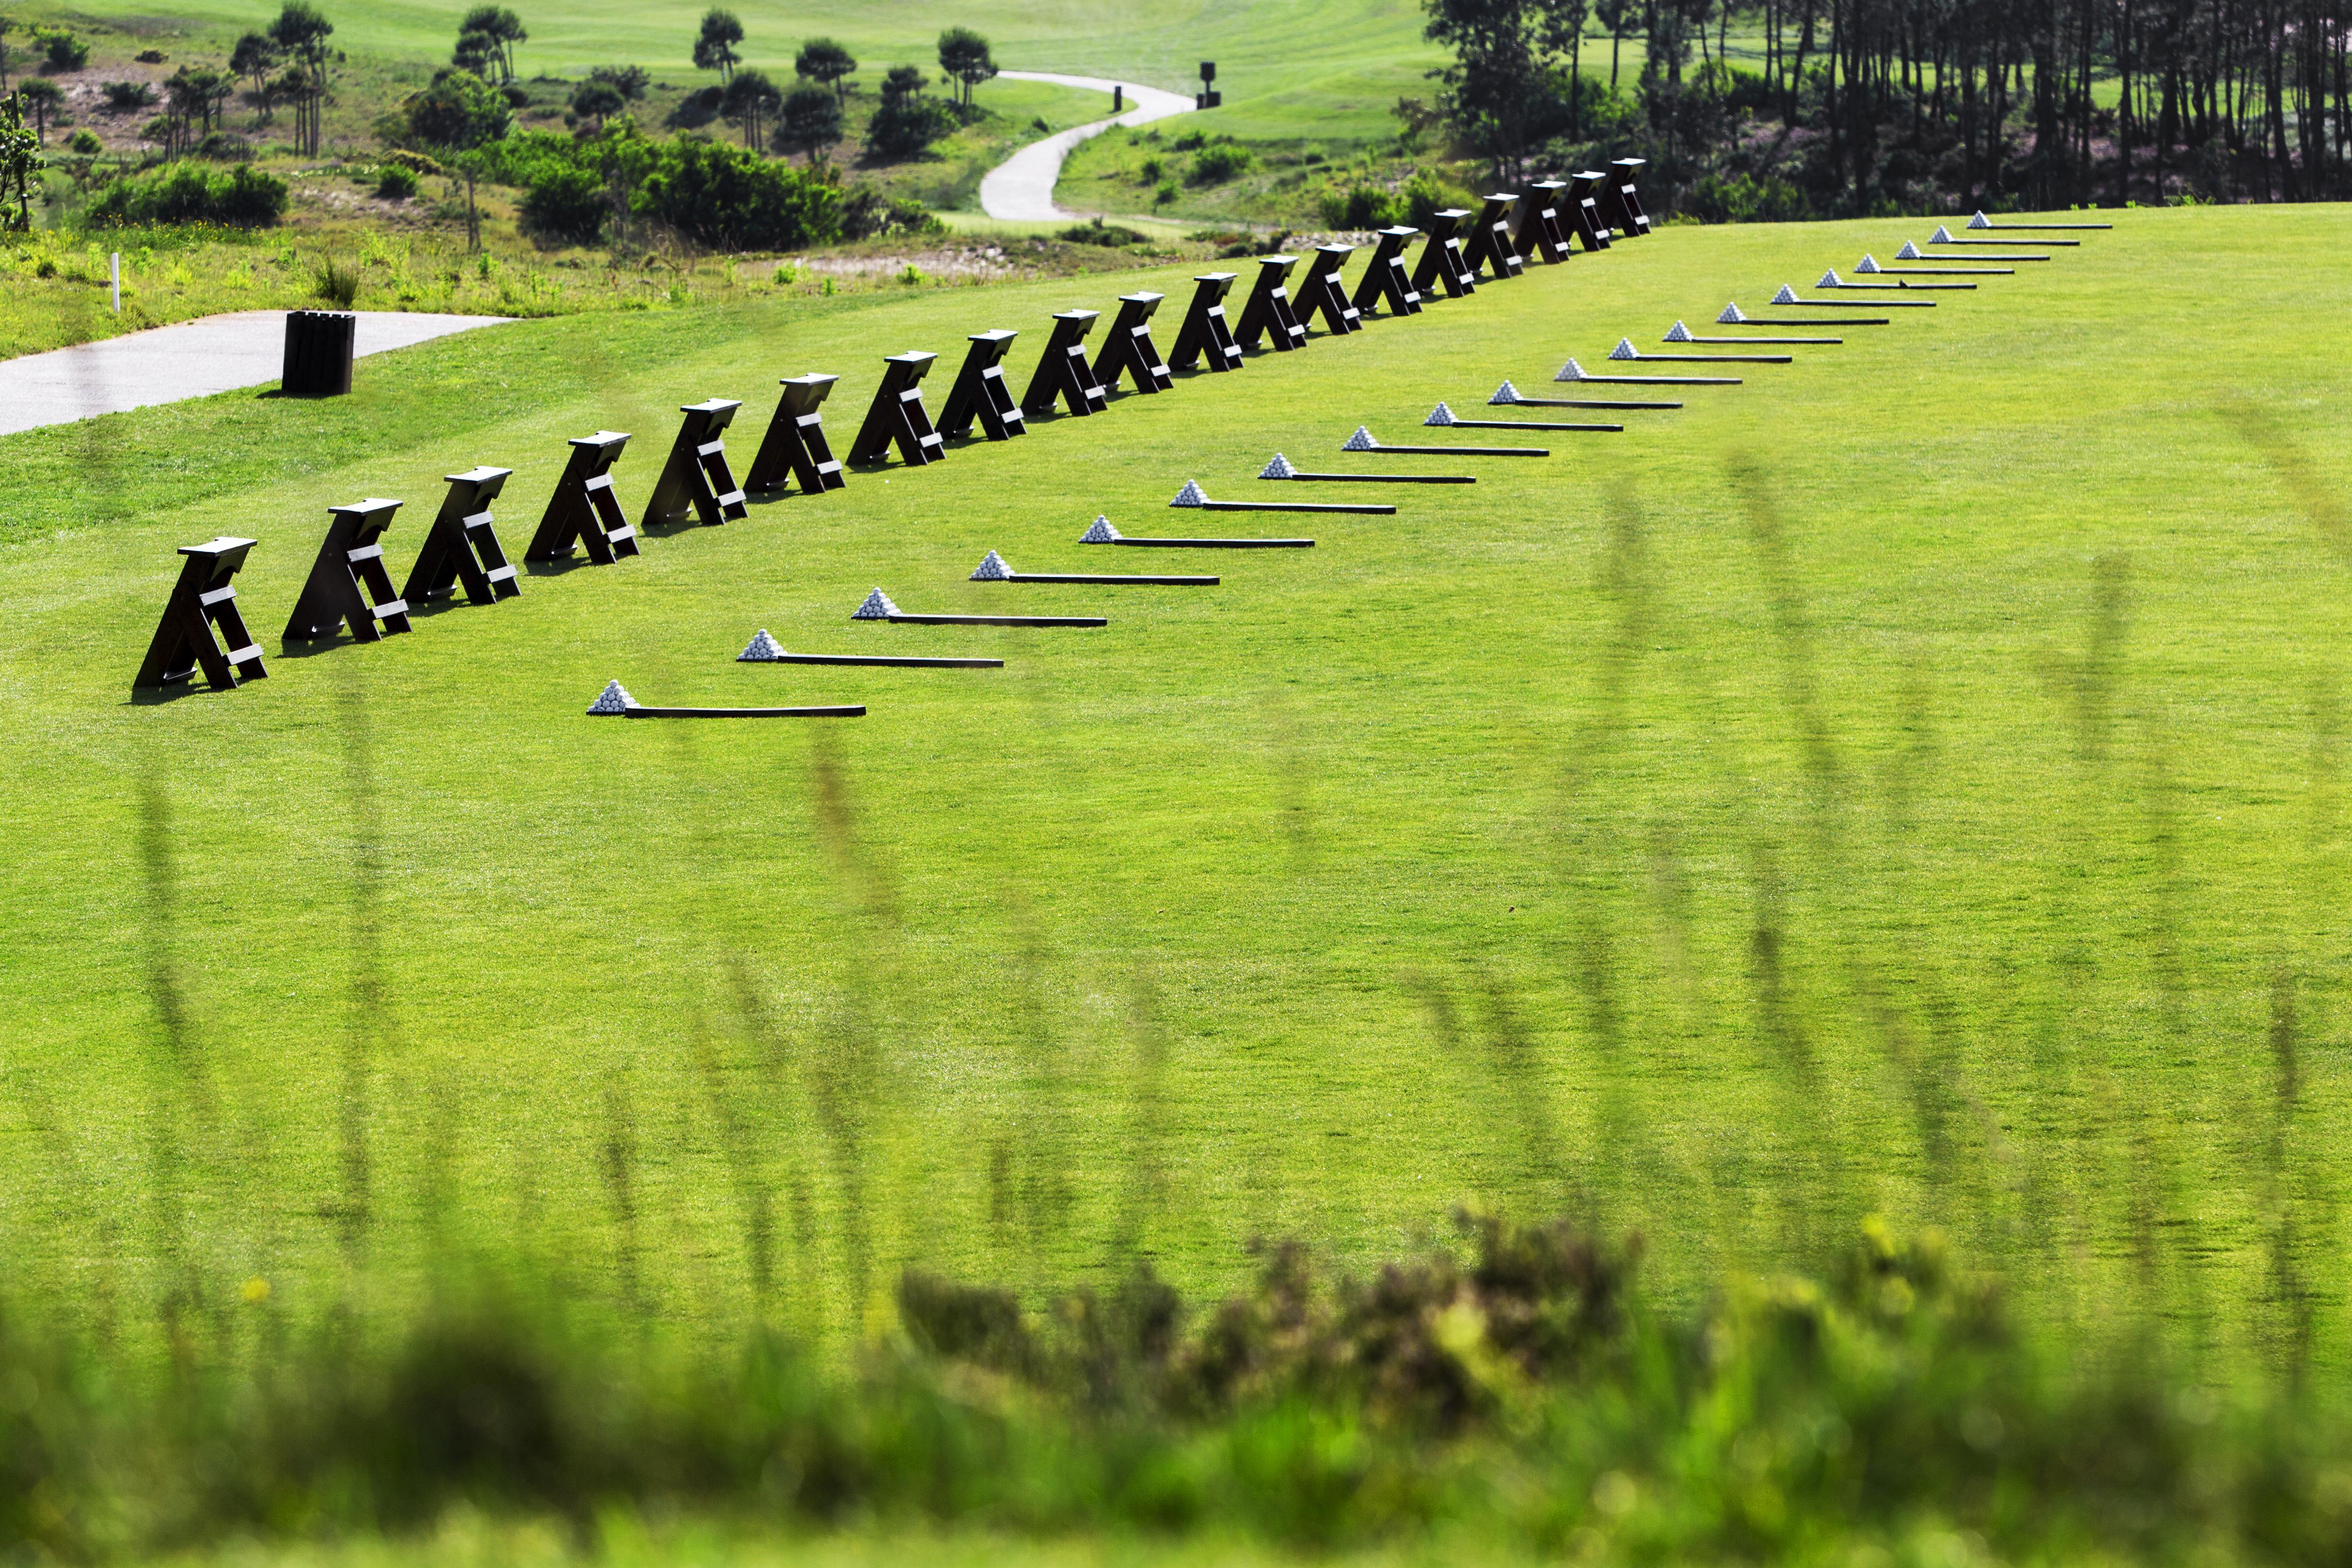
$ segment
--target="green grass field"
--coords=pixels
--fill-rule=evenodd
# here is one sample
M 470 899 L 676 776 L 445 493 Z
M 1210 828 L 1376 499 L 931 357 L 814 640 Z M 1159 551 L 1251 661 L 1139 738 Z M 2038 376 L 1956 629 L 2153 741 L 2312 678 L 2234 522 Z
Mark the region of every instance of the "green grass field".
M 0 1229 L 16 1287 L 132 1331 L 174 1279 L 261 1280 L 297 1315 L 338 1297 L 355 1246 L 375 1305 L 394 1309 L 452 1242 L 688 1323 L 767 1311 L 812 1332 L 872 1327 L 900 1264 L 1040 1287 L 1113 1272 L 1136 1250 L 1195 1291 L 1243 1278 L 1252 1235 L 1297 1234 L 1343 1261 L 1391 1256 L 1468 1199 L 1641 1230 L 1665 1296 L 1831 1249 L 1863 1210 L 1941 1224 L 2045 1315 L 2087 1315 L 2151 1269 L 2179 1289 L 2180 1334 L 2224 1352 L 2269 1342 L 2277 1215 L 2294 1213 L 2326 1283 L 2346 1128 L 2342 896 L 2345 527 L 2334 502 L 2299 503 L 2266 443 L 2300 450 L 2319 498 L 2341 487 L 2346 214 L 2321 208 L 2127 212 L 2075 252 L 1628 422 L 1624 436 L 1553 436 L 1549 461 L 1341 458 L 1356 424 L 1401 444 L 1440 397 L 1471 417 L 1503 377 L 1541 395 L 1559 363 L 1714 316 L 1927 232 L 1925 221 L 1668 231 L 1354 335 L 950 458 L 649 540 L 641 560 L 530 575 L 519 601 L 424 615 L 411 637 L 280 657 L 276 640 L 333 501 L 404 497 L 388 554 L 403 574 L 449 472 L 512 466 L 499 528 L 519 556 L 573 434 L 634 430 L 620 492 L 641 507 L 684 402 L 745 399 L 730 446 L 748 466 L 780 374 L 841 373 L 827 423 L 845 450 L 885 352 L 940 350 L 936 409 L 965 332 L 1014 326 L 1022 383 L 1053 310 L 1109 305 L 1108 283 L 865 294 L 526 322 L 363 363 L 353 396 L 318 405 L 240 394 L 0 439 L 0 781 L 15 808 L 0 905 L 0 1015 L 9 1018 Z M 227 531 L 261 539 L 239 587 L 273 673 L 236 693 L 134 704 L 129 684 L 184 543 Z M 1203 517 L 1165 506 L 1188 477 L 1219 498 L 1361 499 L 1251 478 L 1276 447 L 1303 466 L 1476 471 L 1475 487 L 1399 489 L 1396 518 Z M 869 718 L 831 724 L 599 722 L 582 711 L 611 677 L 651 703 L 867 702 Z M 982 673 L 740 667 L 732 656 L 763 626 L 791 649 L 1002 655 Z M 877 584 L 907 608 L 1108 614 L 1103 631 L 853 626 L 848 612 Z M 1195 556 L 1077 546 L 1098 511 L 1127 531 L 1312 532 L 1317 549 Z M 991 547 L 1024 571 L 1220 570 L 1208 591 L 966 583 Z M 1182 299 L 1181 272 L 1119 279 Z

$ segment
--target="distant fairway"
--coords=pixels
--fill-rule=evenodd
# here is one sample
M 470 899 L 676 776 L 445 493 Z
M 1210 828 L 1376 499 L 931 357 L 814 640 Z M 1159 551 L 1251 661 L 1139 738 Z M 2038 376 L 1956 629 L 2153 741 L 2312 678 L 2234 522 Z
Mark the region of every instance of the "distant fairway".
M 333 501 L 405 497 L 389 554 L 403 575 L 450 472 L 488 461 L 519 470 L 497 512 L 519 556 L 573 434 L 634 430 L 619 488 L 635 515 L 688 401 L 745 399 L 730 447 L 747 466 L 784 374 L 840 372 L 827 425 L 845 450 L 886 352 L 937 350 L 936 410 L 970 331 L 1013 326 L 1024 384 L 1052 311 L 1159 287 L 1164 349 L 1190 286 L 1183 273 L 532 321 L 364 363 L 354 396 L 320 405 L 236 395 L 0 440 L 0 773 L 12 824 L 0 891 L 0 1016 L 8 1019 L 0 1223 L 19 1287 L 132 1314 L 179 1266 L 225 1282 L 267 1276 L 299 1311 L 331 1296 L 349 1235 L 394 1290 L 436 1237 L 688 1320 L 740 1317 L 762 1278 L 789 1321 L 845 1327 L 903 1264 L 1039 1285 L 1116 1269 L 1132 1247 L 1191 1289 L 1235 1280 L 1251 1235 L 1298 1234 L 1349 1259 L 1391 1255 L 1466 1198 L 1641 1229 L 1665 1287 L 1818 1255 L 1864 1208 L 1942 1223 L 2048 1311 L 2084 1310 L 2152 1268 L 2201 1305 L 2187 1331 L 2232 1344 L 2264 1335 L 2269 1215 L 2302 1204 L 2323 1247 L 2347 1154 L 2344 730 L 2352 579 L 2340 505 L 2305 513 L 2226 408 L 2242 397 L 2343 491 L 2352 216 L 2315 206 L 2128 212 L 2078 250 L 1714 390 L 1613 437 L 1549 436 L 1549 461 L 1477 463 L 1475 487 L 1398 490 L 1396 518 L 1205 517 L 1165 507 L 1187 477 L 1220 498 L 1362 499 L 1251 478 L 1275 450 L 1327 468 L 1356 424 L 1405 443 L 1439 397 L 1473 417 L 1502 378 L 1544 395 L 1561 360 L 1659 335 L 1927 234 L 1928 221 L 1670 231 L 1430 311 L 989 447 L 649 541 L 642 560 L 529 578 L 517 602 L 436 613 L 389 643 L 283 658 L 275 640 Z M 273 663 L 267 683 L 142 708 L 124 700 L 184 542 L 258 535 L 243 599 Z M 650 703 L 868 702 L 861 721 L 701 725 L 590 721 L 581 711 L 613 676 Z M 1030 633 L 851 625 L 847 614 L 877 584 L 907 608 L 1108 614 L 1107 630 Z M 1002 655 L 1002 672 L 769 668 L 731 662 L 758 626 L 795 650 Z M 1128 533 L 1311 531 L 1316 550 L 1190 558 L 1076 544 L 1098 511 Z M 1138 590 L 967 584 L 988 548 L 1026 571 L 1223 571 L 1219 589 Z M 1759 525 L 1726 461 L 1749 464 L 1776 500 Z M 151 784 L 175 850 L 142 852 Z M 1025 64 L 1101 64 L 1074 37 Z M 157 998 L 185 1009 L 168 1049 Z

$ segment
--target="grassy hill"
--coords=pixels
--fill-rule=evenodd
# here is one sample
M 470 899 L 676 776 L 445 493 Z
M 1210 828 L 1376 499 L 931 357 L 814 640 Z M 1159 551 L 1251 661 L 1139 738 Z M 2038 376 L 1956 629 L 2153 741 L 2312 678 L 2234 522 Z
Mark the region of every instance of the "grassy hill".
M 1941 1225 L 2056 1321 L 2163 1280 L 2180 1335 L 2225 1354 L 2273 1340 L 2281 1215 L 2314 1282 L 2338 1282 L 2323 1242 L 2345 1144 L 2342 740 L 2344 213 L 2337 209 L 2129 211 L 2076 251 L 1626 421 L 1624 435 L 1549 435 L 1548 461 L 1342 458 L 1349 429 L 1404 443 L 1440 397 L 1469 417 L 1505 376 L 1536 395 L 1570 353 L 1596 369 L 1610 351 L 1927 234 L 1927 222 L 1670 231 L 1474 297 L 1028 435 L 650 540 L 638 561 L 538 574 L 499 607 L 436 609 L 383 645 L 275 652 L 331 502 L 404 497 L 388 554 L 404 572 L 451 471 L 514 467 L 499 526 L 519 555 L 574 434 L 634 430 L 620 493 L 641 507 L 684 402 L 745 399 L 730 447 L 747 466 L 780 374 L 840 373 L 827 423 L 845 449 L 886 352 L 937 350 L 936 408 L 966 332 L 1013 326 L 1023 382 L 1053 310 L 1111 305 L 1100 282 L 782 300 L 518 324 L 362 363 L 353 396 L 314 404 L 240 394 L 0 439 L 1 775 L 16 823 L 0 894 L 0 1013 L 12 1020 L 0 1226 L 17 1284 L 136 1334 L 172 1279 L 266 1279 L 296 1318 L 323 1310 L 362 1255 L 372 1306 L 394 1310 L 446 1240 L 689 1324 L 769 1311 L 819 1335 L 870 1325 L 899 1265 L 1034 1285 L 1110 1274 L 1139 1251 L 1191 1290 L 1240 1279 L 1251 1236 L 1297 1234 L 1342 1260 L 1390 1256 L 1466 1199 L 1642 1231 L 1662 1291 L 1822 1255 L 1865 1209 Z M 136 705 L 127 689 L 184 543 L 226 531 L 261 539 L 239 589 L 273 673 L 247 690 Z M 1219 498 L 1364 499 L 1251 478 L 1277 447 L 1301 466 L 1475 471 L 1476 486 L 1398 489 L 1396 517 L 1207 517 L 1165 505 L 1188 477 Z M 650 703 L 867 702 L 870 717 L 831 724 L 603 722 L 581 712 L 612 677 Z M 1034 632 L 852 625 L 848 612 L 877 584 L 907 608 L 1108 614 L 1108 629 Z M 1128 532 L 1311 532 L 1315 550 L 1167 559 L 1075 542 L 1097 512 Z M 743 667 L 732 656 L 763 626 L 793 650 L 1002 655 L 986 673 Z M 1045 587 L 964 581 L 989 548 L 1027 571 L 1217 570 L 1213 590 Z M 1181 303 L 1186 273 L 1121 275 Z M 2309 465 L 2302 500 L 2271 453 Z

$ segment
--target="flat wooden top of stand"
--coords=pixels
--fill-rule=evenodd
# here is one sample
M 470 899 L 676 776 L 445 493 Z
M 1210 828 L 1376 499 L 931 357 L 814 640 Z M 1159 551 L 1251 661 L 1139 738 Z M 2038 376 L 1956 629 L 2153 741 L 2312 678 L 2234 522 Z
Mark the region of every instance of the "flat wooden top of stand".
M 178 547 L 178 553 L 192 556 L 217 557 L 250 549 L 257 541 L 233 536 L 220 536 L 203 543 Z
M 741 407 L 740 400 L 715 398 L 698 404 L 680 405 L 680 413 L 716 413 L 723 410 L 731 412 Z
M 510 476 L 514 470 L 485 465 L 460 474 L 444 475 L 445 480 L 453 483 L 483 484 L 494 479 L 503 479 Z
M 601 430 L 591 436 L 569 439 L 569 444 L 574 447 L 586 448 L 602 448 L 619 445 L 630 439 L 629 433 Z

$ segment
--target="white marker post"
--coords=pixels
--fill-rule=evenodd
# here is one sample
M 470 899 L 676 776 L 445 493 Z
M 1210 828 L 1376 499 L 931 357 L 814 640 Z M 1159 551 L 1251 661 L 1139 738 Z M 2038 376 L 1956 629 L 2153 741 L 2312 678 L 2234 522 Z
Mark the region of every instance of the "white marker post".
M 121 253 L 110 253 L 110 279 L 112 310 L 118 317 L 121 312 Z

